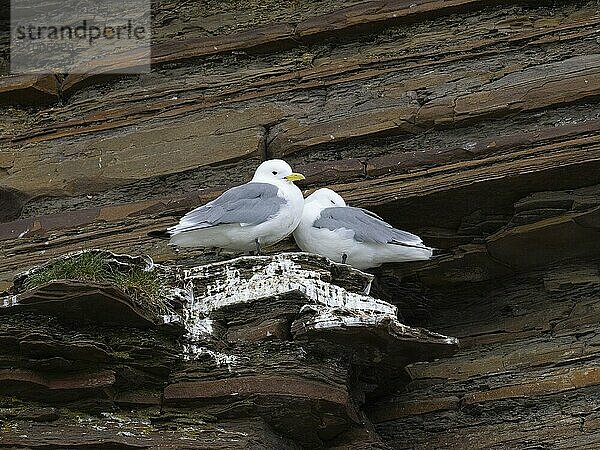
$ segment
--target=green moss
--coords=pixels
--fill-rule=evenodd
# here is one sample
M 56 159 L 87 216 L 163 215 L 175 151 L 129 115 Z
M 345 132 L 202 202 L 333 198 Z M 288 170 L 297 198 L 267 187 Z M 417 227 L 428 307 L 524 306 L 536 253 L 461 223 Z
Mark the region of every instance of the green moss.
M 115 351 L 110 354 L 116 358 L 122 360 L 127 360 L 131 359 L 131 357 L 129 353 L 124 351 Z
M 136 303 L 145 308 L 158 313 L 166 312 L 164 280 L 153 270 L 148 270 L 135 266 L 118 266 L 106 258 L 104 254 L 96 252 L 83 252 L 68 258 L 60 259 L 49 264 L 32 273 L 25 281 L 24 289 L 32 289 L 55 280 L 70 280 L 87 281 L 111 284 L 119 288 L 125 293 Z
M 17 429 L 17 425 L 11 422 L 7 421 L 3 421 L 0 425 L 0 434 L 12 433 Z
M 111 277 L 112 268 L 100 253 L 85 252 L 75 256 L 55 261 L 35 272 L 26 280 L 24 288 L 29 289 L 45 284 L 50 281 L 63 279 L 74 280 L 97 281 L 103 281 Z
M 151 300 L 154 305 L 160 305 L 164 306 L 163 302 L 164 298 L 164 289 L 162 281 L 153 271 L 147 271 L 136 267 L 131 270 L 124 272 L 115 272 L 113 277 L 112 282 L 130 296 L 139 301 L 147 300 Z

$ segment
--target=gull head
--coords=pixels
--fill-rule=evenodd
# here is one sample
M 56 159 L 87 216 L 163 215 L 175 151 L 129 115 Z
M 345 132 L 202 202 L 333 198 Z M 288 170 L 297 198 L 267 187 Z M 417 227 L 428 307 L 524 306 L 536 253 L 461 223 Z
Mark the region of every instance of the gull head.
M 322 188 L 317 190 L 306 198 L 305 201 L 306 204 L 313 203 L 323 208 L 336 207 L 342 207 L 346 206 L 346 203 L 342 197 L 334 191 L 330 189 L 326 188 Z
M 256 170 L 252 181 L 259 182 L 270 182 L 285 181 L 291 183 L 300 180 L 304 180 L 305 178 L 302 174 L 293 172 L 290 166 L 284 160 L 274 159 L 262 162 Z

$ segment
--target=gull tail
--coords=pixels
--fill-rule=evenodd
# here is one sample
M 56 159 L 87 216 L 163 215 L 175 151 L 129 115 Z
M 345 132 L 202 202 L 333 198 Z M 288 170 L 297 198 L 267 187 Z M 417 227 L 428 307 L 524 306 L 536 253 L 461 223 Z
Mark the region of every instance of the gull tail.
M 150 237 L 162 239 L 170 239 L 171 237 L 171 233 L 167 230 L 157 230 L 155 231 L 151 231 L 146 234 Z

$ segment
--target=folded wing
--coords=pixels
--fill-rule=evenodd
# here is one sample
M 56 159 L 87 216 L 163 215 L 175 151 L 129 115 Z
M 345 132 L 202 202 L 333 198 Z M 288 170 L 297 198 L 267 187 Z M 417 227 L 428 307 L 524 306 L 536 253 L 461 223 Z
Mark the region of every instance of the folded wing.
M 277 214 L 285 203 L 284 199 L 278 196 L 278 188 L 272 184 L 252 182 L 232 188 L 216 199 L 187 213 L 178 224 L 167 230 L 172 234 L 226 224 L 255 225 L 266 221 Z
M 423 242 L 419 237 L 411 233 L 396 229 L 372 212 L 360 208 L 350 207 L 331 207 L 323 210 L 318 218 L 314 221 L 313 226 L 317 228 L 325 228 L 333 231 L 338 230 L 348 230 L 354 233 L 354 240 L 361 242 L 387 244 L 392 244 L 416 247 L 423 247 Z

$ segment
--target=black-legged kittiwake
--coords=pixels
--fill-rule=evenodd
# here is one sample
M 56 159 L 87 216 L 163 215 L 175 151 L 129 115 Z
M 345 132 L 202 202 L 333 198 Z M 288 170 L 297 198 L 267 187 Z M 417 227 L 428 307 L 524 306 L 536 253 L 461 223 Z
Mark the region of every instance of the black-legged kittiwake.
M 300 220 L 304 203 L 302 192 L 292 182 L 304 179 L 302 174 L 292 172 L 291 168 L 285 161 L 276 159 L 263 162 L 256 170 L 252 180 L 245 184 L 229 189 L 216 199 L 185 214 L 178 224 L 161 233 L 170 238 L 170 244 L 182 247 L 215 248 L 238 251 L 260 251 L 262 247 L 274 244 L 291 234 L 298 224 Z M 160 233 L 150 233 L 156 237 Z
M 348 206 L 340 195 L 330 189 L 323 188 L 306 197 L 301 221 L 293 234 L 297 245 L 304 251 L 325 256 L 335 262 L 342 262 L 359 269 L 377 267 L 384 263 L 430 259 L 434 249 L 425 246 L 419 237 L 408 232 L 396 229 L 375 214 L 367 210 Z

